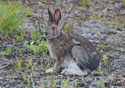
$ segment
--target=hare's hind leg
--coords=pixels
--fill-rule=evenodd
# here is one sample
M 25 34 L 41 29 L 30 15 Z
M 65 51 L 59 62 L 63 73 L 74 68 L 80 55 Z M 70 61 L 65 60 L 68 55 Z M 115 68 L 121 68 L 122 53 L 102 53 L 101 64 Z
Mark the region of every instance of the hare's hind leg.
M 66 67 L 61 73 L 61 74 L 66 75 L 87 75 L 87 72 L 81 70 L 78 66 L 75 61 L 70 59 L 71 60 L 67 60 L 67 59 L 63 62 L 65 63 L 65 67 Z
M 66 75 L 87 75 L 87 72 L 84 72 L 80 70 L 69 68 L 68 69 L 64 69 L 61 73 L 61 74 Z

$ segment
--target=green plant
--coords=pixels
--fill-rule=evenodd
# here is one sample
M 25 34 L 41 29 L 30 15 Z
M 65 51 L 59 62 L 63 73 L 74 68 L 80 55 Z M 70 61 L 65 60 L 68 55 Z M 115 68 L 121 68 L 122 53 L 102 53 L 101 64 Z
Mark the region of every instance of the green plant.
M 4 51 L 0 51 L 0 54 L 3 56 L 7 55 L 6 54 L 6 52 Z
M 4 2 L 0 1 L 0 30 L 2 33 L 3 37 L 9 36 L 8 35 L 13 33 L 15 29 L 17 29 L 22 22 L 23 22 L 26 17 L 26 16 L 30 14 L 30 10 L 24 6 L 20 5 L 20 3 L 18 2 L 12 1 L 8 1 Z
M 35 26 L 38 26 L 40 28 L 38 29 L 34 29 L 31 36 L 32 40 L 30 43 L 31 44 L 24 44 L 24 47 L 28 49 L 30 53 L 31 52 L 33 55 L 42 54 L 43 57 L 48 51 L 47 48 L 47 42 L 43 39 L 41 38 L 45 38 L 44 37 L 43 33 L 45 33 L 45 28 L 43 24 L 41 24 L 37 21 L 36 20 Z
M 46 69 L 50 66 L 49 60 L 47 61 L 45 61 L 45 65 Z
M 7 47 L 5 51 L 0 51 L 0 53 L 2 56 L 9 55 L 11 51 L 11 48 Z
M 6 53 L 9 54 L 11 52 L 11 48 L 7 47 L 6 49 Z
M 105 88 L 105 86 L 103 82 L 101 82 L 101 77 L 98 81 L 98 88 Z
M 78 3 L 79 6 L 88 7 L 90 2 L 90 0 L 80 0 Z
M 43 57 L 48 51 L 47 48 L 47 42 L 44 40 L 40 41 L 35 41 L 37 42 L 33 41 L 29 43 L 31 44 L 24 44 L 24 47 L 28 49 L 29 51 L 30 52 L 34 54 L 32 55 L 42 54 Z
M 45 88 L 45 84 L 43 82 L 41 85 L 41 88 Z
M 16 65 L 18 70 L 21 71 L 22 69 L 22 65 L 21 67 L 22 61 L 22 59 L 21 59 L 17 57 L 16 56 L 17 62 L 17 64 Z
M 26 69 L 30 69 L 29 68 L 32 64 L 32 60 L 27 58 L 26 57 L 27 63 L 25 63 Z M 27 73 L 27 70 L 26 71 Z
M 67 80 L 63 80 L 62 83 L 62 88 L 68 88 L 68 81 Z
M 97 72 L 101 75 L 105 74 L 104 73 L 104 71 L 100 69 L 98 69 Z
M 108 54 L 104 54 L 102 57 L 102 59 L 104 62 L 105 64 L 108 59 Z
M 34 29 L 31 36 L 32 40 L 35 41 L 42 40 L 40 39 L 44 36 L 42 35 L 41 35 L 40 31 L 38 29 Z
M 12 75 L 11 78 L 16 78 L 17 76 L 16 75 Z
M 24 38 L 24 33 L 20 33 L 20 35 L 17 35 L 16 40 L 17 41 L 23 40 Z
M 75 88 L 77 88 L 77 80 L 75 80 Z
M 65 24 L 64 29 L 63 31 L 66 32 L 68 32 L 69 29 L 72 29 L 72 24 Z
M 93 15 L 92 18 L 94 21 L 100 20 L 99 19 L 98 13 L 97 13 Z
M 22 64 L 23 60 L 20 58 L 16 57 L 17 61 L 16 67 L 17 66 L 18 73 L 21 73 L 23 80 L 27 83 L 27 87 L 31 86 L 30 85 L 30 83 L 32 79 L 33 74 L 33 70 L 36 64 L 33 65 L 33 67 L 32 64 L 32 60 L 29 58 L 25 58 L 26 60 L 27 61 L 23 64 L 25 64 L 25 68 L 23 68 Z M 28 76 L 28 72 L 31 66 L 32 68 L 31 67 L 31 71 L 29 75 Z
M 56 85 L 54 71 L 51 77 L 49 88 L 56 88 Z
M 122 0 L 121 3 L 121 5 L 124 9 L 125 7 L 125 0 Z
M 31 36 L 32 40 L 35 41 L 41 40 L 41 38 L 44 38 L 45 28 L 46 27 L 42 24 L 39 23 L 41 22 L 36 21 L 35 23 L 35 27 L 38 27 L 34 29 Z

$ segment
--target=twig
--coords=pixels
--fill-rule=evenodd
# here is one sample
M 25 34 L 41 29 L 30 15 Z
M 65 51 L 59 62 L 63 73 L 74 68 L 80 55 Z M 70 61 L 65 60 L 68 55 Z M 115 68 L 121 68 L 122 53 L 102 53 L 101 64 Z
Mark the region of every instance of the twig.
M 44 2 L 46 4 L 42 7 L 40 7 L 41 13 L 41 19 L 39 20 L 39 24 L 42 24 L 42 23 L 44 20 L 43 13 L 44 15 L 44 10 L 46 9 L 47 1 L 47 0 Z M 40 25 L 39 25 L 39 29 L 41 34 L 42 34 L 42 31 L 40 29 Z
M 75 16 L 76 4 L 76 0 L 74 0 L 73 11 L 73 18 L 72 25 L 72 29 L 75 29 L 73 28 L 74 24 Z
M 43 9 L 41 12 L 41 21 L 44 20 L 43 15 L 45 8 L 46 10 L 47 0 L 45 2 L 45 6 L 41 9 Z
M 70 11 L 69 11 L 67 15 L 64 19 L 63 21 L 67 20 L 68 19 L 70 14 L 72 13 L 72 19 L 73 17 L 72 24 L 72 29 L 75 29 L 73 27 L 75 18 L 75 14 L 76 6 L 76 0 L 74 0 L 73 6 Z M 68 23 L 64 22 L 63 29 L 64 27 L 64 26 Z

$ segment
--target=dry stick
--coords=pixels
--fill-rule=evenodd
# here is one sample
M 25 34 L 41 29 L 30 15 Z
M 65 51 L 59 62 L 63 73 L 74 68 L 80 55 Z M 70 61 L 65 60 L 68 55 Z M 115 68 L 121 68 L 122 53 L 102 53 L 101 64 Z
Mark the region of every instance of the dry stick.
M 37 7 L 37 0 L 35 0 L 35 12 L 36 14 L 38 10 Z
M 73 11 L 73 18 L 72 25 L 72 29 L 74 29 L 73 25 L 74 25 L 75 16 L 76 4 L 76 0 L 74 0 L 73 6 L 69 12 L 68 13 L 68 14 L 64 20 L 65 20 L 70 17 L 69 16 Z M 67 23 L 65 22 L 63 26 L 63 29 Z M 68 30 L 69 32 L 69 29 Z
M 44 20 L 43 15 L 45 8 L 46 10 L 47 0 L 45 2 L 45 6 L 41 9 L 43 9 L 41 13 L 41 21 Z
M 38 22 L 39 26 L 38 24 L 39 30 L 41 34 L 44 33 L 40 30 L 41 26 L 40 28 L 40 23 L 41 25 L 44 20 L 43 15 L 44 11 L 46 8 L 47 0 L 43 3 L 45 3 L 45 6 L 41 7 L 40 6 L 40 10 L 41 14 L 40 13 L 39 16 L 40 18 L 40 14 L 41 15 L 41 19 L 38 18 L 38 20 L 37 18 Z M 37 3 L 34 4 L 36 4 L 35 7 L 37 8 Z M 36 10 L 35 8 L 35 12 L 38 12 L 36 11 L 37 9 Z
M 73 5 L 74 3 L 73 8 L 73 18 L 72 25 L 72 29 L 75 29 L 73 28 L 74 24 L 75 16 L 76 4 L 76 0 L 74 0 L 74 1 Z
M 42 8 L 39 9 L 43 9 L 41 10 L 41 19 L 40 19 L 40 22 L 42 24 L 43 21 L 44 21 L 44 17 L 43 17 L 44 10 L 46 9 L 46 5 L 47 5 L 47 0 L 45 1 L 45 6 L 42 7 Z M 42 34 L 42 31 L 40 30 L 40 28 L 39 29 L 41 34 Z M 39 27 L 41 27 L 39 26 Z
M 69 16 L 71 13 L 73 9 L 73 6 L 70 11 L 69 11 L 67 15 L 62 21 L 63 22 L 64 21 L 64 23 L 62 27 L 63 30 L 64 28 L 67 23 L 68 22 L 65 22 L 65 20 L 66 20 L 70 17 Z M 69 32 L 69 29 L 68 30 Z

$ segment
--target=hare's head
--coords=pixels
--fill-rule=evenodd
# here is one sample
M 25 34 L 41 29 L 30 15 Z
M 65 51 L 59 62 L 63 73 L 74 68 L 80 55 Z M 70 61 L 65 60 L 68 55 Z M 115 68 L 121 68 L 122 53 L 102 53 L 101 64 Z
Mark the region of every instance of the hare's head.
M 49 8 L 48 7 L 48 9 L 49 19 L 47 23 L 47 25 L 45 29 L 46 29 L 46 38 L 51 39 L 56 38 L 60 35 L 61 29 L 59 26 L 59 22 L 61 19 L 61 11 L 58 9 L 57 8 L 54 13 L 53 15 Z

